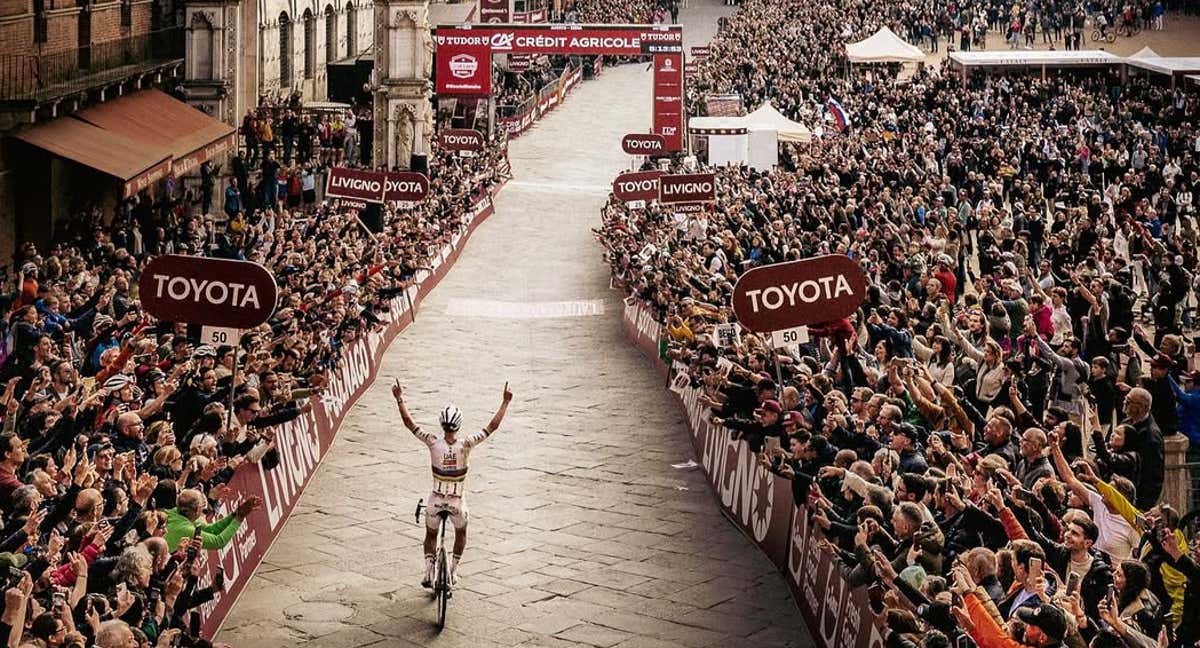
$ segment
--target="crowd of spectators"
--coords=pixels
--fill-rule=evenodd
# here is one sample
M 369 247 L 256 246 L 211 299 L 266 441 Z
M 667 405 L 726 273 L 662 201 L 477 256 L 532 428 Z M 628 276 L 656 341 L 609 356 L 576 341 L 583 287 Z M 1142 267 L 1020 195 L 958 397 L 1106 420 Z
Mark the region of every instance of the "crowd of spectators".
M 792 481 L 795 503 L 820 529 L 851 585 L 869 587 L 894 647 L 1019 646 L 1194 646 L 1200 638 L 1200 550 L 1184 512 L 1162 502 L 1169 439 L 1200 445 L 1200 370 L 1193 357 L 1200 133 L 1196 92 L 1098 71 L 984 75 L 964 83 L 943 68 L 920 69 L 907 84 L 895 84 L 895 69 L 848 70 L 839 44 L 859 38 L 888 23 L 900 35 L 929 8 L 924 2 L 848 3 L 833 12 L 822 6 L 746 0 L 718 34 L 688 93 L 693 115 L 707 93 L 738 92 L 750 109 L 769 99 L 788 116 L 820 128 L 812 144 L 785 146 L 776 169 L 716 168 L 717 200 L 708 213 L 684 216 L 655 203 L 635 210 L 611 197 L 597 232 L 617 282 L 665 324 L 667 361 L 682 362 L 713 422 L 747 444 L 773 472 Z M 721 344 L 713 327 L 732 321 L 731 296 L 737 277 L 754 266 L 840 253 L 858 261 L 868 276 L 867 298 L 854 316 L 809 327 L 810 342 L 778 349 L 745 329 L 733 344 Z M 835 129 L 823 106 L 834 97 L 853 118 L 845 132 Z
M 474 159 L 437 151 L 429 164 L 430 196 L 423 204 L 386 206 L 374 231 L 354 209 L 307 199 L 295 203 L 284 193 L 238 191 L 247 178 L 236 173 L 230 184 L 238 199 L 224 220 L 195 210 L 194 205 L 170 192 L 155 200 L 144 194 L 107 215 L 94 208 L 59 226 L 52 246 L 21 245 L 1 301 L 11 315 L 0 349 L 0 525 L 0 564 L 5 600 L 0 637 L 9 646 L 126 648 L 130 646 L 203 646 L 198 608 L 223 590 L 224 576 L 200 579 L 205 558 L 232 542 L 244 519 L 261 503 L 229 487 L 234 475 L 257 464 L 269 471 L 280 462 L 274 443 L 279 424 L 310 412 L 349 344 L 383 325 L 382 311 L 468 222 L 469 210 L 499 179 L 506 164 L 505 141 L 497 140 Z M 195 326 L 156 320 L 143 311 L 136 292 L 139 273 L 151 257 L 163 253 L 196 254 L 259 262 L 273 273 L 279 286 L 279 305 L 269 321 L 221 347 L 203 343 Z M 265 166 L 288 151 L 266 147 L 258 162 Z M 239 156 L 234 167 L 250 165 Z

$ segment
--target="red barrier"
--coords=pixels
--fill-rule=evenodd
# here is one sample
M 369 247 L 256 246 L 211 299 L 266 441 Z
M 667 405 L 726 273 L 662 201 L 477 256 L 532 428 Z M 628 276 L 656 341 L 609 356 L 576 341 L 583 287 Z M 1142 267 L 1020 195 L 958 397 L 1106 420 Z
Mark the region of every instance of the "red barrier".
M 497 119 L 498 127 L 508 130 L 510 137 L 515 137 L 525 131 L 544 114 L 555 107 L 565 98 L 565 94 L 571 91 L 582 79 L 582 69 L 577 68 L 564 71 L 558 80 L 553 81 L 540 91 L 537 97 L 527 103 L 526 108 L 517 114 Z M 550 89 L 556 84 L 556 88 Z
M 806 512 L 794 505 L 790 482 L 759 466 L 755 455 L 743 441 L 731 441 L 727 430 L 709 423 L 708 409 L 698 401 L 701 390 L 689 386 L 675 392 L 688 420 L 693 447 L 722 511 L 782 572 L 813 638 L 821 648 L 881 648 L 884 644 L 882 625 L 872 612 L 865 587 L 850 589 L 833 556 L 818 547 L 823 532 L 808 524 Z M 665 329 L 649 309 L 631 299 L 626 301 L 623 322 L 626 334 L 632 343 L 646 355 L 661 375 L 668 376 L 671 370 L 659 355 L 659 344 Z
M 217 567 L 224 568 L 226 589 L 200 608 L 203 618 L 202 633 L 206 638 L 215 636 L 235 602 L 268 551 L 333 442 L 344 417 L 372 383 L 388 344 L 414 320 L 406 299 L 402 296 L 393 299 L 385 319 L 389 325 L 352 344 L 345 351 L 337 371 L 329 376 L 329 385 L 311 413 L 278 427 L 276 440 L 281 464 L 267 472 L 257 465 L 239 470 L 229 484 L 240 499 L 221 504 L 214 513 L 218 518 L 234 510 L 243 497 L 257 496 L 263 499 L 264 506 L 250 515 L 224 550 L 204 553 L 200 588 L 208 586 Z M 490 193 L 484 192 L 476 202 L 467 229 L 455 237 L 432 262 L 433 271 L 422 271 L 416 276 L 418 283 L 408 289 L 413 306 L 418 308 L 420 303 L 448 272 L 472 233 L 493 211 L 492 197 L 503 185 L 499 185 Z

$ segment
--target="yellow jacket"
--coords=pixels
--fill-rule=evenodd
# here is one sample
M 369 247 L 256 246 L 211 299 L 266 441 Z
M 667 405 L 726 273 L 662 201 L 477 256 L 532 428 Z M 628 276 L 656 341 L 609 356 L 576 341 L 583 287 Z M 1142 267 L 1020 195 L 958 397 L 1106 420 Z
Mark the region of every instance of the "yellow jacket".
M 1164 563 L 1159 567 L 1165 588 L 1172 599 L 1171 610 L 1171 616 L 1174 625 L 1178 626 L 1182 619 L 1184 593 L 1187 581 L 1187 577 L 1174 568 Z M 1142 513 L 1119 492 L 1109 484 L 1100 479 L 1095 484 L 1097 490 L 1109 506 L 1120 515 L 1134 528 L 1140 530 L 1136 522 L 1136 517 Z M 1175 533 L 1179 548 L 1186 553 L 1188 549 L 1187 541 L 1181 531 L 1175 529 Z M 1142 558 L 1150 551 L 1148 546 L 1143 552 Z

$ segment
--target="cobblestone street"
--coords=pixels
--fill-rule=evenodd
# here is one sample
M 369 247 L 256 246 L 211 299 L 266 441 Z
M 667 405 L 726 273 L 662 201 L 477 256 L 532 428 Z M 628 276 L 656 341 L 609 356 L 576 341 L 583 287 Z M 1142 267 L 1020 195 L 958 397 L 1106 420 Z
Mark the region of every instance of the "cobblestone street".
M 242 646 L 471 646 L 618 646 L 622 648 L 811 645 L 781 576 L 720 514 L 700 472 L 677 471 L 669 465 L 693 458 L 680 412 L 648 364 L 624 339 L 620 327 L 621 302 L 590 232 L 614 174 L 630 163 L 618 144 L 623 134 L 649 130 L 651 77 L 644 64 L 607 68 L 599 79 L 584 83 L 563 106 L 510 146 L 516 179 L 498 196 L 497 213 L 476 232 L 456 266 L 424 304 L 414 324 L 393 343 L 378 381 L 348 417 L 340 437 L 218 638 Z M 435 428 L 437 411 L 448 401 L 464 408 L 467 430 L 487 424 L 507 379 L 517 395 L 502 428 L 473 454 L 467 486 L 471 508 L 470 539 L 445 631 L 434 630 L 435 604 L 420 586 L 422 527 L 413 523 L 414 504 L 430 492 L 429 453 L 402 426 L 388 389 L 395 377 L 406 386 L 413 415 L 427 428 Z M 689 45 L 707 41 L 724 6 L 710 2 L 684 10 Z

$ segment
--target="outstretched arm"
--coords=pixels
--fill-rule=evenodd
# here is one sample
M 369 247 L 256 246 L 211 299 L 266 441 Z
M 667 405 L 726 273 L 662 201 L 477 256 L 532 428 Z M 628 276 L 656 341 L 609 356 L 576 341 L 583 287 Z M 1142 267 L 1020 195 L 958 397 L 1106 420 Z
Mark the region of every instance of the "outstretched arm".
M 415 434 L 419 428 L 412 419 L 406 407 L 403 397 L 403 389 L 397 378 L 392 388 L 392 392 L 398 406 L 402 419 L 403 423 L 409 430 Z
M 492 418 L 484 430 L 488 435 L 492 434 L 499 427 L 508 407 L 509 403 L 512 399 L 513 395 L 506 382 L 504 388 L 502 401 L 501 405 Z M 403 404 L 400 405 L 403 413 Z

